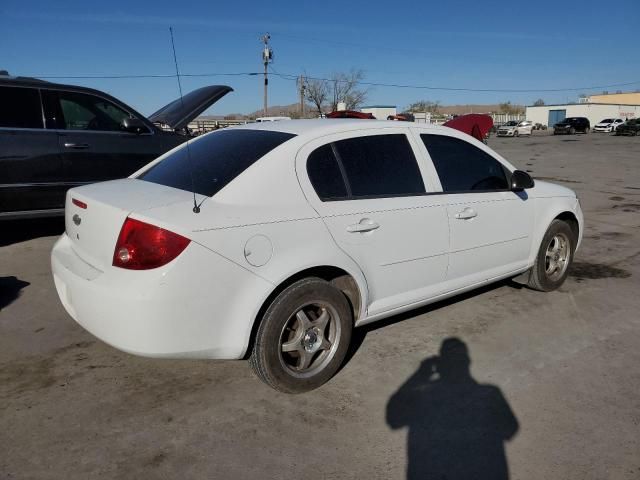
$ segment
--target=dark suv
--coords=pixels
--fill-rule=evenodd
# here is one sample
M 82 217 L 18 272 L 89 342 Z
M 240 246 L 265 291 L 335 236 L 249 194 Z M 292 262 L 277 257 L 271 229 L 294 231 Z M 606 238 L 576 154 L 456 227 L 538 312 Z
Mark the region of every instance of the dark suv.
M 628 135 L 635 136 L 640 133 L 640 119 L 629 119 L 624 123 L 618 126 L 615 131 L 615 134 L 619 136 L 622 135 Z
M 584 117 L 569 117 L 558 123 L 554 124 L 554 135 L 559 134 L 575 134 L 576 132 L 580 132 L 588 134 L 590 130 L 590 123 L 588 119 Z
M 82 87 L 56 84 L 32 78 L 0 76 L 0 219 L 48 216 L 62 213 L 67 189 L 78 185 L 128 176 L 158 156 L 189 139 L 188 123 L 207 108 L 232 90 L 229 86 L 209 86 L 198 89 L 173 102 L 146 118 L 127 105 L 101 91 Z

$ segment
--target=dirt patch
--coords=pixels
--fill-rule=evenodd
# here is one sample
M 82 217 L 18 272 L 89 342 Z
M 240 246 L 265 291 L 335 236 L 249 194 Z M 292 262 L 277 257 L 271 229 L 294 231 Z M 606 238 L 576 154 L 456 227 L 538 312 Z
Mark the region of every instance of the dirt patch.
M 569 276 L 573 277 L 579 282 L 585 280 L 591 280 L 607 278 L 627 278 L 631 276 L 631 273 L 625 270 L 608 265 L 585 262 L 573 262 L 569 271 Z
M 618 204 L 613 206 L 612 208 L 615 209 L 620 209 L 624 212 L 640 212 L 640 204 L 627 203 L 625 204 Z
M 560 178 L 552 177 L 545 177 L 539 176 L 535 179 L 546 181 L 552 181 L 566 183 L 574 183 L 578 184 L 583 182 L 575 180 L 564 179 Z

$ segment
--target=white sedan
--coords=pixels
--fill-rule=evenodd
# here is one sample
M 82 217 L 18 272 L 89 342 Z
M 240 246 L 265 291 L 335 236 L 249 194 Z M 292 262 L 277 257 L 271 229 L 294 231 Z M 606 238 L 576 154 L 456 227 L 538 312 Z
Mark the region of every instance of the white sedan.
M 270 386 L 289 393 L 314 389 L 331 378 L 345 358 L 353 328 L 403 312 L 505 278 L 522 275 L 532 288 L 548 292 L 562 285 L 582 236 L 583 214 L 574 192 L 564 187 L 532 179 L 482 143 L 451 128 L 396 122 L 353 120 L 294 120 L 246 125 L 213 132 L 193 140 L 165 154 L 128 178 L 75 188 L 68 192 L 66 204 L 66 230 L 52 250 L 52 273 L 62 305 L 79 324 L 110 345 L 133 354 L 155 357 L 230 359 L 248 358 L 256 374 Z
M 624 120 L 620 118 L 608 118 L 601 121 L 594 126 L 594 132 L 615 132 L 618 126 L 623 124 Z
M 533 122 L 524 120 L 520 122 L 514 121 L 509 121 L 502 125 L 497 129 L 497 136 L 506 136 L 517 137 L 520 135 L 527 135 L 531 136 L 533 129 Z

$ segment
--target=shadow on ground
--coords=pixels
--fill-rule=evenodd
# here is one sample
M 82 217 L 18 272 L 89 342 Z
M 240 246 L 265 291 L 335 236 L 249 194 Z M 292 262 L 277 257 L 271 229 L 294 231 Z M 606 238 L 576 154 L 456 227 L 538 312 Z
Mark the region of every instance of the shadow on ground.
M 3 221 L 0 225 L 0 247 L 33 239 L 43 237 L 61 235 L 64 231 L 65 227 L 64 222 L 64 218 L 59 217 L 48 218 L 21 220 Z
M 17 279 L 15 276 L 7 276 L 3 277 L 0 277 L 0 311 L 17 299 L 20 295 L 23 288 L 27 287 L 31 283 Z
M 498 386 L 481 384 L 474 380 L 470 373 L 470 357 L 466 344 L 458 338 L 448 338 L 442 342 L 439 355 L 426 358 L 415 373 L 394 393 L 387 404 L 386 419 L 391 429 L 408 428 L 407 456 L 407 479 L 480 479 L 505 480 L 510 478 L 504 444 L 515 436 L 519 428 L 518 421 Z

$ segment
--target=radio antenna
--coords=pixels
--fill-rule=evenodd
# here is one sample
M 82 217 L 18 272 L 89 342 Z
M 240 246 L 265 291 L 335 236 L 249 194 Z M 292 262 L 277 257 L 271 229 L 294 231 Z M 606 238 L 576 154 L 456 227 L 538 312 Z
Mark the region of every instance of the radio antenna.
M 193 173 L 193 166 L 190 151 L 190 140 L 187 138 L 186 146 L 190 175 L 193 197 L 193 207 L 192 211 L 196 214 L 200 212 L 200 206 L 197 202 L 196 198 L 195 185 Z M 179 90 L 181 105 L 184 109 L 184 103 L 179 70 L 174 40 L 173 30 L 171 26 L 169 28 L 171 40 L 173 56 L 175 67 L 177 81 Z M 188 136 L 188 125 L 185 132 Z

